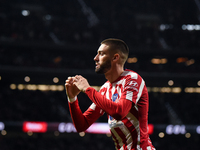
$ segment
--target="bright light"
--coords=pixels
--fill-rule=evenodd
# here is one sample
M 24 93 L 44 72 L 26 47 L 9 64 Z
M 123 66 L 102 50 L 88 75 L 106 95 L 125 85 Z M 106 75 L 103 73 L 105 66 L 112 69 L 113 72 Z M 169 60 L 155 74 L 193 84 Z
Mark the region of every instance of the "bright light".
M 185 136 L 186 138 L 190 138 L 191 136 L 191 134 L 190 133 L 186 133 Z
M 169 80 L 168 83 L 169 86 L 171 86 L 175 83 L 174 82 L 173 80 Z
M 58 83 L 59 81 L 60 80 L 56 77 L 54 77 L 53 80 L 54 83 Z
M 182 91 L 180 87 L 174 87 L 176 88 L 172 88 L 172 93 L 180 93 Z
M 24 85 L 20 84 L 19 83 L 18 88 L 19 90 L 23 90 L 24 89 Z
M 139 60 L 135 57 L 131 58 L 128 58 L 127 62 L 130 63 L 135 63 Z
M 161 60 L 161 64 L 166 64 L 167 63 L 167 59 L 166 58 L 162 58 Z
M 82 137 L 85 136 L 85 132 L 81 132 L 78 134 Z
M 154 64 L 166 64 L 168 60 L 165 58 L 160 59 L 158 58 L 154 58 L 150 61 Z
M 198 86 L 200 86 L 200 79 L 197 83 Z
M 30 15 L 30 11 L 28 10 L 22 10 L 21 14 L 24 16 L 26 16 Z
M 15 90 L 16 88 L 16 84 L 11 84 L 10 87 L 10 89 Z
M 160 27 L 161 32 L 162 31 L 166 30 L 174 28 L 173 27 L 173 25 L 171 24 L 161 24 Z
M 32 137 L 33 133 L 32 131 L 28 131 L 27 133 L 30 137 L 31 135 Z
M 25 82 L 30 82 L 30 78 L 31 77 L 27 76 L 24 78 Z
M 37 90 L 37 86 L 35 85 L 27 85 L 26 88 L 28 90 Z
M 64 86 L 60 85 L 58 85 L 57 88 L 58 91 L 63 91 L 64 90 Z
M 5 136 L 7 133 L 7 131 L 6 130 L 2 130 L 1 133 L 1 134 Z
M 200 88 L 195 88 L 195 92 L 198 93 L 200 93 Z
M 6 125 L 2 122 L 0 122 L 0 130 L 4 130 L 5 126 Z
M 150 61 L 154 64 L 160 64 L 161 63 L 160 59 L 156 58 L 154 58 Z
M 162 87 L 160 90 L 160 92 L 165 93 L 170 93 L 171 92 L 171 88 L 167 87 Z
M 50 90 L 55 91 L 57 90 L 57 86 L 55 85 L 51 85 L 50 88 Z
M 49 86 L 47 85 L 38 85 L 38 90 L 45 91 L 49 90 Z
M 165 134 L 162 132 L 161 132 L 157 135 L 161 138 L 164 138 Z
M 191 87 L 186 87 L 185 90 L 186 93 L 194 93 L 195 89 Z
M 182 63 L 188 61 L 188 58 L 184 57 L 180 57 L 176 59 L 177 64 L 178 63 Z
M 186 66 L 189 66 L 195 63 L 195 60 L 193 59 L 189 59 L 191 60 L 186 61 Z
M 198 87 L 186 87 L 185 89 L 185 93 L 200 93 L 200 88 Z
M 182 30 L 186 30 L 191 31 L 196 30 L 196 31 L 200 30 L 200 25 L 193 25 L 191 24 L 185 25 L 186 24 L 182 25 Z

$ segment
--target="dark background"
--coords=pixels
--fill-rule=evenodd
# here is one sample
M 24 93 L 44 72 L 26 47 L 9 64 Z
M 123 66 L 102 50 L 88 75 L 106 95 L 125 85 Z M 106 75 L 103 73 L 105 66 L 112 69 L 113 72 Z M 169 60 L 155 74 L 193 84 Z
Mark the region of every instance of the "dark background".
M 198 89 L 200 85 L 200 29 L 198 25 L 200 24 L 200 9 L 199 0 L 128 0 L 124 1 L 118 0 L 103 0 L 99 1 L 83 0 L 68 1 L 60 0 L 0 0 L 0 92 L 0 121 L 5 122 L 13 123 L 13 130 L 6 130 L 7 135 L 0 134 L 0 149 L 5 150 L 21 150 L 25 149 L 52 150 L 72 149 L 89 150 L 107 150 L 114 149 L 114 144 L 111 138 L 105 135 L 87 134 L 82 138 L 76 133 L 63 133 L 56 137 L 54 133 L 35 133 L 31 136 L 18 130 L 17 125 L 25 121 L 67 122 L 71 122 L 65 91 L 39 90 L 15 89 L 11 89 L 11 85 L 25 85 L 29 84 L 36 85 L 63 85 L 68 76 L 72 76 L 79 74 L 87 78 L 89 82 L 92 86 L 100 86 L 106 81 L 103 75 L 96 75 L 94 72 L 95 65 L 93 60 L 101 41 L 107 38 L 119 38 L 125 41 L 128 45 L 130 49 L 130 53 L 129 58 L 137 58 L 137 62 L 133 63 L 126 63 L 125 67 L 133 70 L 139 73 L 144 79 L 149 90 L 150 103 L 149 112 L 149 123 L 160 126 L 169 124 L 200 125 L 199 115 L 200 99 L 200 93 Z M 185 134 L 171 135 L 166 135 L 161 139 L 158 133 L 166 131 L 156 128 L 154 133 L 150 137 L 157 150 L 186 150 L 191 149 L 196 150 L 200 149 L 200 136 L 195 132 L 189 133 L 192 137 L 186 138 Z M 84 112 L 91 103 L 84 94 L 79 94 L 81 108 Z M 178 87 L 182 90 L 178 93 L 155 91 L 155 87 L 159 88 L 166 87 L 172 88 Z M 167 62 L 163 64 L 154 64 L 151 62 L 153 58 L 161 59 L 166 58 Z M 107 118 L 105 114 L 103 117 L 99 118 L 98 122 L 106 122 Z M 195 25 L 189 31 L 184 28 L 187 25 Z M 27 10 L 29 15 L 26 16 L 22 15 L 23 10 Z M 54 83 L 53 81 L 54 76 L 58 78 L 60 82 Z M 26 76 L 30 77 L 30 81 L 26 82 L 23 78 Z M 192 92 L 184 91 L 188 87 L 193 88 Z M 168 85 L 168 80 L 173 80 L 173 85 Z

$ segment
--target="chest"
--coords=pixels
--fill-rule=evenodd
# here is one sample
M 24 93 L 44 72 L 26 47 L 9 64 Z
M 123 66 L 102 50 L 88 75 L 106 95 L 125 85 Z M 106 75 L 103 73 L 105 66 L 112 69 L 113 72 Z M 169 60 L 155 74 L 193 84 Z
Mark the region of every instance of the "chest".
M 101 92 L 101 96 L 102 95 L 106 96 L 106 98 L 113 101 L 113 102 L 117 102 L 120 98 L 123 92 L 123 85 L 121 84 L 111 84 L 105 87 L 104 88 Z

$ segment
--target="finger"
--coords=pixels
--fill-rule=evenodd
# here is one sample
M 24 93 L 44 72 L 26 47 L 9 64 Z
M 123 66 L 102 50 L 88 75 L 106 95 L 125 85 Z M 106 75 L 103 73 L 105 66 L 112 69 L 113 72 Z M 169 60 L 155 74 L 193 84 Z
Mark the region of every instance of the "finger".
M 75 77 L 68 77 L 68 80 L 67 78 L 66 83 L 71 83 L 71 85 L 74 81 Z
M 70 84 L 70 80 L 66 80 L 65 83 L 66 84 Z
M 75 77 L 72 77 L 72 82 L 73 82 L 77 79 Z
M 67 83 L 65 83 L 65 87 L 67 88 L 68 87 L 72 85 L 68 83 Z

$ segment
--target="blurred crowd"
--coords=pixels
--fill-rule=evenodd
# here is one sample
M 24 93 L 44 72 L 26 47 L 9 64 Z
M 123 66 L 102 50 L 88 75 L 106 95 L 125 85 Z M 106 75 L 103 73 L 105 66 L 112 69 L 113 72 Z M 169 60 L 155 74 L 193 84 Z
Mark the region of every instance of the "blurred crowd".
M 0 39 L 4 41 L 14 41 L 18 42 L 21 41 L 28 42 L 26 41 L 43 42 L 53 42 L 57 44 L 66 44 L 70 43 L 77 44 L 83 43 L 88 44 L 98 44 L 102 40 L 109 37 L 115 37 L 123 39 L 130 45 L 134 47 L 140 47 L 144 49 L 158 49 L 162 50 L 169 49 L 194 49 L 200 47 L 200 31 L 190 31 L 182 30 L 182 24 L 197 24 L 199 23 L 197 15 L 197 7 L 194 2 L 187 0 L 183 2 L 179 0 L 175 1 L 149 1 L 147 0 L 143 1 L 129 0 L 125 3 L 119 0 L 115 1 L 111 0 L 102 2 L 94 2 L 90 1 L 82 2 L 86 5 L 83 5 L 81 0 L 72 2 L 62 0 L 49 2 L 45 0 L 37 1 L 29 1 L 29 2 L 22 0 L 18 1 L 10 0 L 0 2 L 0 22 L 1 20 L 0 29 Z M 28 16 L 22 16 L 22 10 L 28 10 Z M 160 28 L 162 24 L 167 25 L 164 29 Z M 98 20 L 91 25 L 87 25 L 96 20 Z M 84 14 L 84 10 L 88 12 Z
M 81 0 L 72 2 L 62 0 L 49 2 L 45 0 L 31 1 L 27 2 L 23 0 L 17 1 L 12 0 L 0 2 L 0 55 L 0 64 L 3 65 L 53 68 L 75 69 L 93 69 L 94 63 L 91 58 L 93 58 L 100 43 L 103 39 L 111 37 L 120 38 L 124 40 L 130 46 L 130 57 L 137 57 L 139 61 L 135 64 L 127 64 L 127 68 L 134 69 L 137 71 L 154 72 L 169 72 L 188 73 L 200 71 L 199 53 L 200 41 L 200 31 L 195 30 L 191 31 L 181 29 L 183 24 L 198 24 L 197 7 L 194 2 L 187 0 L 183 2 L 179 0 L 175 1 L 162 2 L 158 0 L 154 1 L 135 1 L 130 0 L 125 3 L 118 0 L 116 1 L 111 0 L 102 2 L 98 2 L 86 1 L 84 7 Z M 154 65 L 150 62 L 153 57 L 163 58 L 167 58 L 167 64 Z M 92 21 L 87 18 L 92 14 L 84 14 L 84 9 L 93 11 L 93 19 L 99 20 L 91 25 L 87 25 Z M 29 15 L 27 16 L 22 15 L 22 10 L 26 10 Z M 178 57 L 184 57 L 185 60 L 177 62 Z M 59 46 L 63 46 L 61 51 Z
M 70 49 L 62 50 L 61 49 L 55 50 L 49 50 L 42 48 L 30 48 L 28 51 L 26 47 L 21 47 L 14 48 L 12 47 L 0 48 L 0 67 L 8 67 L 27 68 L 31 67 L 33 71 L 39 68 L 42 68 L 56 70 L 60 70 L 58 69 L 64 70 L 71 69 L 90 70 L 94 72 L 95 63 L 93 59 L 99 46 L 99 45 L 91 49 L 87 48 L 84 50 L 77 49 L 69 50 Z M 148 72 L 169 73 L 167 72 L 174 73 L 200 73 L 200 64 L 199 55 L 175 54 L 170 55 L 168 54 L 164 54 L 156 55 L 156 53 L 146 54 L 142 54 L 138 51 L 133 55 L 130 54 L 129 59 L 137 59 L 137 61 L 132 63 L 128 61 L 125 65 L 126 68 L 131 69 L 137 72 Z M 131 49 L 130 53 L 134 53 L 134 49 Z M 158 62 L 153 63 L 154 58 Z M 160 62 L 164 59 L 164 63 Z
M 16 89 L 14 90 L 10 89 L 10 85 L 1 83 L 1 91 L 0 96 L 1 102 L 0 109 L 0 113 L 5 115 L 0 115 L 0 121 L 35 121 L 58 122 L 71 122 L 71 118 L 69 113 L 67 97 L 66 96 L 65 91 L 43 91 L 35 90 L 37 91 L 24 90 L 20 90 Z M 200 105 L 199 98 L 200 100 L 200 95 L 196 93 L 183 93 L 185 92 L 177 93 L 171 93 L 149 92 L 150 103 L 149 104 L 149 123 L 156 124 L 175 124 L 171 119 L 170 112 L 168 108 L 168 104 L 171 107 L 183 124 L 200 124 L 200 120 L 195 118 L 199 117 L 198 116 L 198 112 Z M 78 96 L 80 105 L 83 112 L 90 106 L 92 102 L 88 98 L 85 94 L 81 93 Z M 107 117 L 108 116 L 104 115 L 99 118 L 98 122 L 107 122 Z

